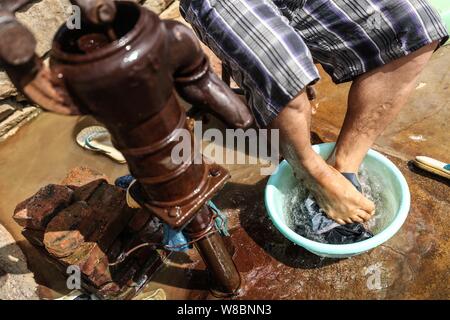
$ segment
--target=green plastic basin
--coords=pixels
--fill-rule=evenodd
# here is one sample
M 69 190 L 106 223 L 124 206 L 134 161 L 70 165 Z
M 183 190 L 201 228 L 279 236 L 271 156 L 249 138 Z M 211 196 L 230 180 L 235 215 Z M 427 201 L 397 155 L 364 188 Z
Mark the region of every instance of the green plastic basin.
M 283 161 L 279 166 L 275 173 L 270 177 L 265 190 L 265 203 L 267 211 L 276 228 L 287 238 L 296 244 L 319 256 L 335 258 L 344 258 L 360 254 L 368 251 L 378 246 L 386 241 L 396 234 L 403 224 L 409 212 L 410 206 L 410 192 L 406 181 L 403 175 L 391 161 L 381 154 L 373 150 L 370 150 L 364 160 L 364 164 L 369 175 L 381 177 L 382 185 L 383 190 L 389 195 L 388 200 L 392 209 L 390 216 L 385 225 L 382 226 L 380 231 L 371 238 L 357 243 L 338 245 L 321 243 L 303 237 L 296 233 L 288 226 L 285 207 L 286 200 L 286 196 L 298 182 L 293 175 L 292 169 L 287 161 Z M 327 158 L 333 149 L 335 143 L 327 143 L 314 146 L 314 150 L 324 158 Z

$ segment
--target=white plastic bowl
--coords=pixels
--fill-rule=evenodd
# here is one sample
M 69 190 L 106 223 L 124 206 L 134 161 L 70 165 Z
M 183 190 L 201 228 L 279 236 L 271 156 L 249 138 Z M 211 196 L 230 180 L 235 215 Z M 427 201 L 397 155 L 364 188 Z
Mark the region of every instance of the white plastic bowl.
M 403 224 L 409 212 L 410 206 L 410 192 L 406 181 L 403 175 L 391 161 L 381 154 L 373 150 L 370 150 L 364 160 L 364 163 L 369 175 L 377 175 L 382 178 L 383 189 L 387 191 L 390 196 L 391 206 L 395 212 L 390 222 L 378 233 L 371 238 L 357 243 L 339 245 L 322 243 L 308 239 L 296 233 L 288 226 L 286 216 L 285 208 L 286 194 L 298 183 L 289 164 L 285 160 L 281 163 L 276 171 L 270 178 L 266 187 L 265 194 L 265 202 L 268 213 L 275 226 L 283 235 L 296 244 L 319 256 L 334 258 L 344 258 L 360 254 L 368 251 L 383 243 L 396 234 Z M 333 150 L 334 143 L 325 143 L 312 146 L 316 152 L 326 159 Z

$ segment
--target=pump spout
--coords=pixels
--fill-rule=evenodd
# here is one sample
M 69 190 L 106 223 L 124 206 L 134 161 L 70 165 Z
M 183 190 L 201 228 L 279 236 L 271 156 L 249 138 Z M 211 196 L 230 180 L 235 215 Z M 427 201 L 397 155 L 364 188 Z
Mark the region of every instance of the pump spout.
M 253 122 L 253 117 L 249 109 L 241 99 L 212 71 L 208 60 L 193 32 L 187 27 L 179 22 L 168 20 L 163 20 L 167 30 L 171 59 L 175 70 L 174 77 L 176 89 L 180 96 L 193 105 L 200 105 L 218 117 L 230 126 L 237 128 L 248 128 Z

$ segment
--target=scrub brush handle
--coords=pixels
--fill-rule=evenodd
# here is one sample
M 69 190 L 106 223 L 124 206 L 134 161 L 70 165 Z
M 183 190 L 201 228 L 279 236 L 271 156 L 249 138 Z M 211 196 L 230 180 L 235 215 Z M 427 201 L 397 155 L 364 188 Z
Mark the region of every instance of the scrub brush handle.
M 426 156 L 417 156 L 414 161 L 415 165 L 429 172 L 439 175 L 448 179 L 450 179 L 450 165 L 446 163 L 440 161 Z

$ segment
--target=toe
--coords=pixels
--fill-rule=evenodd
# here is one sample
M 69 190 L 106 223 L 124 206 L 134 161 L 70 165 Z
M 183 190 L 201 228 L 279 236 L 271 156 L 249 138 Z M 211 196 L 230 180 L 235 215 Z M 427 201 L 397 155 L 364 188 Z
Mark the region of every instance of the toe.
M 359 210 L 358 214 L 358 218 L 359 216 L 363 221 L 364 222 L 370 220 L 371 216 L 370 214 L 362 210 Z
M 364 221 L 362 218 L 357 215 L 358 216 L 353 216 L 352 218 L 353 222 L 359 223 L 363 223 Z
M 347 223 L 343 220 L 338 218 L 339 219 L 335 219 L 336 222 L 341 225 L 345 225 Z
M 375 204 L 371 201 L 368 199 L 364 197 L 361 203 L 361 208 L 365 211 L 370 214 L 371 213 L 375 211 Z
M 346 223 L 347 224 L 353 223 L 353 219 L 350 217 L 343 219 Z

